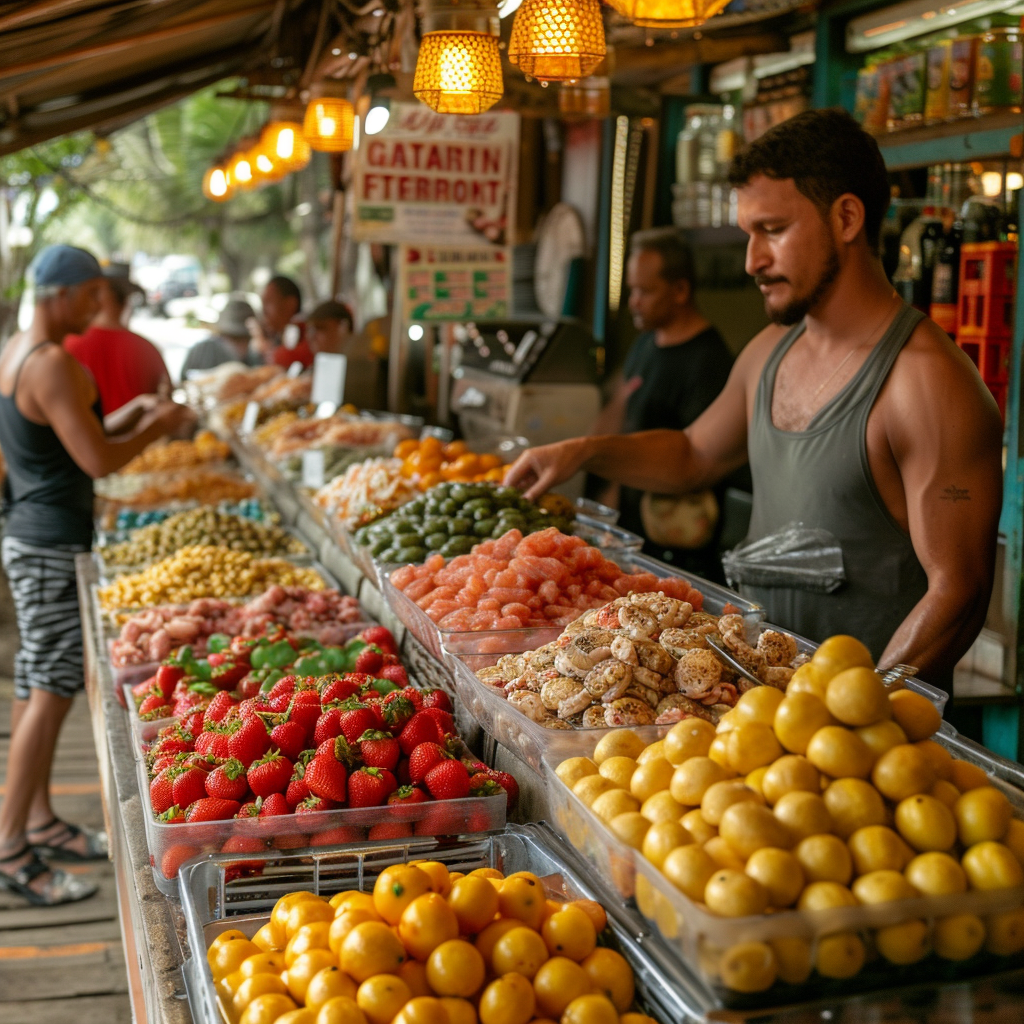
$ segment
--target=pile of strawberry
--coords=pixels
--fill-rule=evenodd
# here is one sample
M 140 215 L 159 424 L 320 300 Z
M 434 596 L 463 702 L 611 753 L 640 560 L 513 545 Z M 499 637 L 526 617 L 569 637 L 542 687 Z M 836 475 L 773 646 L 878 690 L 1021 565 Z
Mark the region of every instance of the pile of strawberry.
M 216 635 L 210 641 L 218 647 L 201 659 L 196 659 L 188 646 L 183 647 L 161 664 L 156 674 L 131 688 L 136 709 L 141 721 L 152 721 L 174 716 L 183 717 L 195 709 L 203 709 L 220 690 L 233 693 L 238 700 L 270 691 L 274 684 L 288 675 L 302 677 L 351 672 L 370 675 L 396 688 L 408 686 L 408 676 L 398 657 L 391 633 L 381 625 L 365 629 L 343 647 L 323 647 L 310 639 L 289 634 L 280 627 L 271 627 L 264 636 L 257 639 Z
M 455 731 L 450 700 L 442 690 L 400 686 L 362 671 L 311 678 L 284 676 L 265 693 L 241 699 L 225 690 L 195 702 L 186 690 L 173 702 L 180 719 L 162 730 L 147 752 L 152 810 L 156 818 L 163 823 L 205 822 L 239 818 L 302 815 L 339 808 L 360 808 L 415 804 L 505 793 L 510 810 L 519 797 L 515 778 L 458 755 L 464 749 Z M 444 833 L 444 815 L 427 815 L 418 822 L 384 822 L 369 839 Z M 367 642 L 394 655 L 394 640 L 385 628 L 375 626 Z

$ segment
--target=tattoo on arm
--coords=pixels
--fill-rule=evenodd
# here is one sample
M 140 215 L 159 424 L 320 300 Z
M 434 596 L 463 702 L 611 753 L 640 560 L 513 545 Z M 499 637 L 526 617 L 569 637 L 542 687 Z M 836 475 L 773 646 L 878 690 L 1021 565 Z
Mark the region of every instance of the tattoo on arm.
M 960 488 L 954 485 L 944 488 L 939 500 L 955 503 L 962 501 L 971 501 L 970 489 Z

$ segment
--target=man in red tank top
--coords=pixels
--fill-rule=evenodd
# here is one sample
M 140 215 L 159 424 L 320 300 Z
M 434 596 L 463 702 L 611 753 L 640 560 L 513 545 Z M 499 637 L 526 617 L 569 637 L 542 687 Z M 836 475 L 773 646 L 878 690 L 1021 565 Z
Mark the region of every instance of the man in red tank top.
M 100 310 L 84 334 L 67 336 L 64 346 L 92 375 L 99 390 L 104 416 L 114 412 L 139 395 L 152 394 L 170 394 L 170 378 L 161 354 L 151 342 L 126 328 L 131 295 L 142 290 L 129 279 L 127 265 L 113 264 L 105 269 L 102 286 L 99 292 Z

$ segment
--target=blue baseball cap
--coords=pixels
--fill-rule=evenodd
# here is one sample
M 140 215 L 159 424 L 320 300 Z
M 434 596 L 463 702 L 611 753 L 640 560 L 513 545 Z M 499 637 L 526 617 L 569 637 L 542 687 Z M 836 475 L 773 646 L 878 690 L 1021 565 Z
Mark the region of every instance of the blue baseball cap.
M 61 286 L 69 287 L 103 276 L 103 270 L 94 256 L 86 250 L 68 245 L 51 245 L 42 250 L 35 259 L 33 266 L 33 279 L 35 287 Z

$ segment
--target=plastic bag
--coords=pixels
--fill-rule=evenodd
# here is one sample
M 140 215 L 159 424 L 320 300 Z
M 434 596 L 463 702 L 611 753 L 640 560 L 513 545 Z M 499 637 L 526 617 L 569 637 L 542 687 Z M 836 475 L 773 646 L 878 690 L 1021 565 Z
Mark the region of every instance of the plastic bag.
M 846 581 L 842 550 L 837 538 L 827 530 L 808 527 L 798 522 L 791 522 L 777 532 L 754 541 L 745 541 L 724 555 L 722 563 L 729 586 L 735 588 L 742 584 L 751 586 L 792 588 L 821 593 L 832 593 Z

